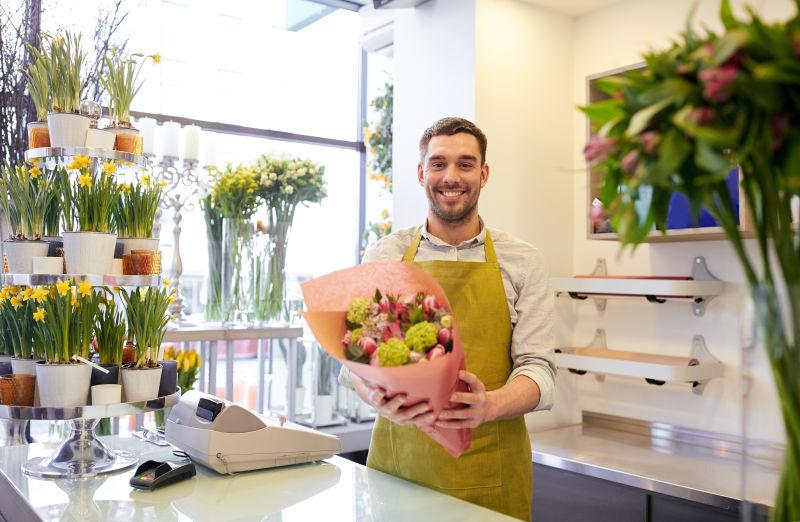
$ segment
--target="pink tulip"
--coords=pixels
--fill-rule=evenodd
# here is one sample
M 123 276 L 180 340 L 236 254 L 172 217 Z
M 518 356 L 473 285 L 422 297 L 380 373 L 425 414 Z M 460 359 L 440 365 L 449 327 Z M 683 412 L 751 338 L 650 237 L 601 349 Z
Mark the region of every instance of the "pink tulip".
M 439 308 L 439 306 L 435 296 L 431 295 L 427 295 L 423 300 L 422 305 L 422 309 L 427 313 L 432 312 Z
M 345 334 L 342 340 L 342 342 L 345 346 L 349 346 L 351 341 L 352 333 L 349 329 Z
M 385 297 L 384 297 L 380 300 L 379 305 L 379 313 L 386 313 L 389 311 L 390 305 L 389 300 Z
M 596 135 L 591 137 L 589 142 L 584 148 L 584 155 L 587 162 L 591 165 L 601 162 L 611 153 L 616 150 L 618 143 L 618 138 L 606 138 Z
M 439 357 L 444 355 L 445 353 L 444 347 L 440 346 L 442 345 L 438 345 L 433 348 L 427 352 L 427 356 L 428 360 L 433 360 Z
M 366 354 L 371 356 L 377 348 L 377 344 L 375 340 L 371 337 L 362 337 L 359 341 L 359 346 L 363 349 Z
M 739 75 L 740 71 L 738 67 L 731 64 L 704 70 L 699 72 L 698 77 L 703 84 L 703 96 L 710 101 L 720 103 L 727 101 L 732 94 L 734 82 Z
M 441 328 L 438 333 L 437 339 L 440 345 L 446 345 L 450 342 L 451 338 L 451 331 L 447 328 Z
M 629 174 L 634 174 L 639 163 L 639 151 L 634 149 L 624 156 L 621 162 L 621 169 Z
M 652 154 L 655 153 L 661 141 L 661 134 L 655 131 L 650 131 L 643 133 L 640 137 L 641 142 L 644 152 L 648 154 Z

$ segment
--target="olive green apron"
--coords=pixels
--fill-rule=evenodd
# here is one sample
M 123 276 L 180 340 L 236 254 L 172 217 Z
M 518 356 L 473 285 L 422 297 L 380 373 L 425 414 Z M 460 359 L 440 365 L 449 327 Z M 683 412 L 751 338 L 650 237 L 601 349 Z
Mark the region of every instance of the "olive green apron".
M 368 466 L 522 520 L 530 520 L 532 489 L 532 463 L 530 443 L 523 417 L 502 421 L 487 422 L 473 430 L 471 448 L 456 460 L 439 445 L 413 425 L 397 425 L 380 416 L 375 423 L 367 462 Z M 510 353 L 512 327 L 500 270 L 490 235 L 487 230 L 485 245 L 486 262 L 436 261 L 417 262 L 418 266 L 437 280 L 444 290 L 453 309 L 465 353 L 467 370 L 476 375 L 490 391 L 498 389 L 506 383 L 512 369 Z M 403 262 L 414 262 L 421 239 L 419 232 L 403 256 Z

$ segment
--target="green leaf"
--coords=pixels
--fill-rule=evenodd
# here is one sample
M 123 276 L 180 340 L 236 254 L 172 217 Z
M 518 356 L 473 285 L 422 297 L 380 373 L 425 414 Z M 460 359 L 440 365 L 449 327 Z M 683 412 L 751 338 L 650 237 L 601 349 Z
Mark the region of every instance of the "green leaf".
M 659 146 L 655 170 L 659 178 L 663 179 L 675 173 L 691 152 L 692 148 L 692 144 L 685 138 L 681 132 L 674 128 L 670 128 L 665 134 L 663 139 Z
M 622 109 L 622 100 L 609 99 L 593 103 L 589 105 L 580 107 L 578 108 L 590 118 L 590 120 L 599 125 L 603 125 L 610 120 L 624 115 Z
M 747 43 L 750 37 L 747 31 L 740 29 L 731 29 L 716 41 L 716 45 L 712 56 L 710 65 L 713 67 L 718 66 L 726 62 L 734 54 Z
M 704 142 L 700 141 L 696 144 L 694 160 L 696 164 L 702 169 L 714 174 L 722 173 L 723 177 L 727 176 L 727 172 L 731 167 L 730 161 L 716 150 Z
M 373 299 L 375 303 L 380 303 L 383 297 L 379 289 L 377 287 L 373 298 Z
M 418 323 L 424 321 L 424 314 L 422 310 L 419 306 L 415 305 L 414 304 L 409 315 L 410 324 L 413 325 Z
M 637 112 L 632 116 L 628 127 L 625 133 L 626 137 L 632 137 L 637 135 L 645 129 L 646 129 L 653 117 L 662 110 L 672 103 L 674 99 L 670 97 L 643 109 Z
M 722 22 L 724 27 L 729 30 L 734 28 L 738 26 L 738 22 L 735 18 L 733 14 L 729 0 L 722 0 L 720 8 L 720 18 Z
M 800 133 L 795 131 L 791 140 L 787 146 L 788 150 L 784 164 L 784 171 L 786 178 L 786 186 L 792 191 L 796 192 L 800 190 Z
M 673 77 L 665 80 L 644 91 L 638 98 L 639 102 L 644 105 L 648 105 L 656 103 L 666 99 L 670 99 L 677 102 L 682 102 L 688 98 L 696 88 L 692 83 L 682 78 Z
M 611 96 L 612 96 L 625 87 L 629 86 L 631 83 L 630 79 L 621 75 L 616 75 L 598 79 L 593 83 L 593 87 Z

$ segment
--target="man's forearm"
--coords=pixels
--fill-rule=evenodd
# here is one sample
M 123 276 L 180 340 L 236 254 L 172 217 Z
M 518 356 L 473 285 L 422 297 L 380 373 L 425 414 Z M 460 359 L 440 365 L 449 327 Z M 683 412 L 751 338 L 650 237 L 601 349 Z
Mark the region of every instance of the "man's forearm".
M 486 393 L 490 403 L 489 420 L 506 420 L 514 418 L 534 410 L 540 401 L 540 390 L 538 384 L 527 376 L 519 375 L 498 389 Z

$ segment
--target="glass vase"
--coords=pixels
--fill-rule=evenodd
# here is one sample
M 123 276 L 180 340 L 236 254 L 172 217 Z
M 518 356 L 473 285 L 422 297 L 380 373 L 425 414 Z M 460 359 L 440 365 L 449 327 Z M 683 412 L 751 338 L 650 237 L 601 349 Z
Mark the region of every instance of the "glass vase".
M 222 273 L 221 269 L 222 263 L 222 226 L 218 215 L 206 211 L 208 215 L 206 217 L 208 258 L 207 287 L 207 298 L 205 310 L 205 319 L 209 322 L 222 322 Z
M 289 320 L 289 311 L 286 301 L 286 279 L 285 270 L 286 254 L 288 247 L 288 240 L 291 222 L 277 222 L 270 228 L 270 254 L 268 266 L 267 284 L 263 320 L 274 323 L 286 324 Z
M 794 336 L 798 301 L 791 305 L 793 299 L 800 299 L 800 288 L 793 288 L 784 295 L 773 286 L 763 286 L 752 289 L 744 304 L 741 321 L 742 385 L 742 431 L 743 435 L 742 496 L 742 521 L 759 521 L 767 519 L 777 522 L 800 521 L 800 387 L 798 377 L 800 373 L 799 339 Z
M 250 263 L 244 261 L 249 259 L 252 252 L 250 226 L 249 221 L 243 218 L 223 218 L 221 278 L 221 317 L 223 324 L 246 324 L 251 318 L 252 296 Z

